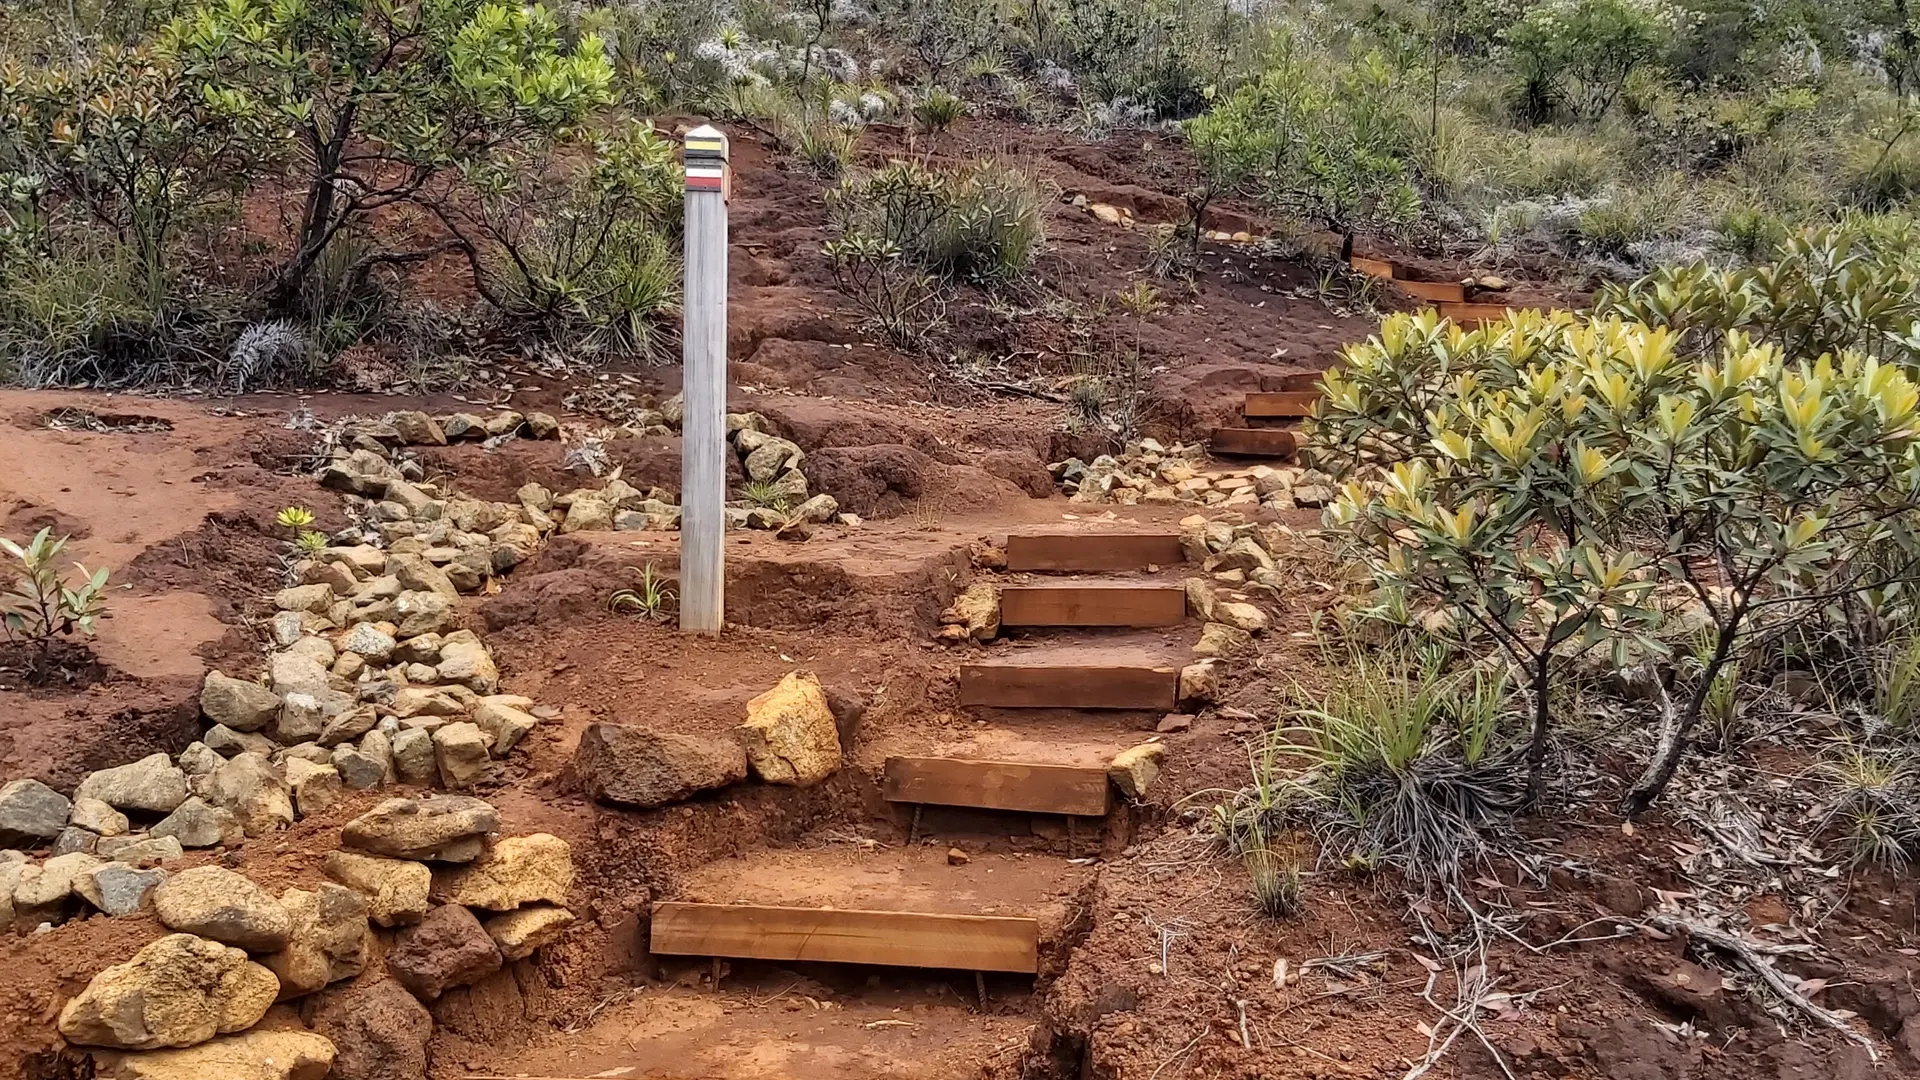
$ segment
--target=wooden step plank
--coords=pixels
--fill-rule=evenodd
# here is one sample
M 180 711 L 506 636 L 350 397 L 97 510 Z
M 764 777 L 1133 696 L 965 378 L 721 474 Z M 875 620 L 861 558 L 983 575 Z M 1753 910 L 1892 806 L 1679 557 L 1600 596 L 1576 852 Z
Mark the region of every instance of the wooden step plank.
M 1321 395 L 1316 391 L 1251 392 L 1246 395 L 1242 410 L 1247 418 L 1296 418 L 1310 416 Z
M 1393 261 L 1360 256 L 1351 256 L 1348 261 L 1352 269 L 1367 276 L 1384 280 L 1393 280 L 1396 276 L 1397 270 Z
M 1037 585 L 1002 587 L 1000 595 L 1002 625 L 1018 627 L 1153 627 L 1177 625 L 1184 621 L 1186 600 L 1184 588 L 1177 585 Z
M 883 790 L 885 799 L 894 802 L 1093 817 L 1104 816 L 1109 810 L 1110 785 L 1104 768 L 948 758 L 895 756 L 886 760 Z
M 1214 428 L 1209 443 L 1209 450 L 1214 454 L 1283 458 L 1292 456 L 1298 442 L 1292 430 L 1278 428 Z
M 1416 298 L 1435 303 L 1466 303 L 1466 287 L 1458 282 L 1441 282 L 1397 280 L 1393 284 L 1400 290 Z
M 1009 534 L 1006 551 L 1007 569 L 1013 571 L 1107 571 L 1144 569 L 1150 565 L 1161 566 L 1178 564 L 1184 561 L 1179 532 L 1153 533 L 1041 533 Z
M 1291 392 L 1312 392 L 1318 395 L 1320 381 L 1325 373 L 1316 371 L 1287 374 L 1281 378 L 1281 390 Z
M 1097 666 L 974 664 L 961 666 L 959 676 L 960 701 L 963 707 L 1107 709 L 1172 711 L 1176 704 L 1179 677 L 1175 669 L 1138 666 Z
M 1458 324 L 1469 326 L 1476 326 L 1491 322 L 1495 322 L 1505 319 L 1508 308 L 1504 305 L 1483 303 L 1442 303 L 1437 306 L 1439 315 Z
M 650 951 L 660 955 L 731 957 L 791 962 L 808 961 L 1027 973 L 1037 973 L 1038 921 L 1028 918 L 675 902 L 658 902 L 652 908 Z

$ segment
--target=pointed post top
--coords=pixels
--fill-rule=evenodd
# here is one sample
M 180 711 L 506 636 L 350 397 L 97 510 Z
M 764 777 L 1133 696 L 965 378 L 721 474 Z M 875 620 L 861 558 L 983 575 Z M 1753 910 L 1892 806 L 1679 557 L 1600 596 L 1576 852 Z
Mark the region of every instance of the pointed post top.
M 722 162 L 727 161 L 729 156 L 729 144 L 727 136 L 715 127 L 704 124 L 687 132 L 684 139 L 684 153 L 687 158 L 715 159 Z

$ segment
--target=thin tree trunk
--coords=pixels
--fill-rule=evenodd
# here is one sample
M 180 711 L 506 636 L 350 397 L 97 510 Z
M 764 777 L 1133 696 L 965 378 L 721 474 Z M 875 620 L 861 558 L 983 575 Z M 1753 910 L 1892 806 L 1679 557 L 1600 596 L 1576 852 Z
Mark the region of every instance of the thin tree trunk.
M 1676 773 L 1691 734 L 1699 719 L 1706 697 L 1729 658 L 1742 610 L 1735 609 L 1732 622 L 1718 631 L 1715 651 L 1687 701 L 1685 709 L 1677 713 L 1664 693 L 1661 730 L 1654 752 L 1647 767 L 1636 781 L 1623 801 L 1623 811 L 1629 818 L 1643 813 L 1662 795 Z
M 1536 660 L 1531 676 L 1534 711 L 1527 758 L 1528 776 L 1525 802 L 1528 807 L 1537 805 L 1544 793 L 1544 773 L 1550 727 L 1550 708 L 1549 685 L 1551 653 L 1543 653 Z

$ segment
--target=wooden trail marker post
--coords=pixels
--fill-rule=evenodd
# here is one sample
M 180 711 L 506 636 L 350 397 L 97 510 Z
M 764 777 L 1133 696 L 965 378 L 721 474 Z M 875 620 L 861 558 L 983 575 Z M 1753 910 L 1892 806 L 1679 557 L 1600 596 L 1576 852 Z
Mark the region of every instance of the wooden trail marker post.
M 680 626 L 683 631 L 717 635 L 724 620 L 724 509 L 727 479 L 724 419 L 727 373 L 728 200 L 731 194 L 728 137 L 710 125 L 703 125 L 687 133 L 684 142 L 685 194 L 685 276 L 683 310 L 683 421 L 680 556 Z

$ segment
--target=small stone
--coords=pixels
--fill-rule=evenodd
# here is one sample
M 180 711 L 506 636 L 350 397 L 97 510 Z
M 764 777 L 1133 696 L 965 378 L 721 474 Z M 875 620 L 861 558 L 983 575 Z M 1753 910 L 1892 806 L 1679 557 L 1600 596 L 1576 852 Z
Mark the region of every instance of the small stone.
M 96 843 L 94 853 L 103 859 L 119 862 L 138 867 L 148 867 L 180 859 L 184 854 L 184 846 L 177 837 L 135 834 L 121 837 L 102 838 Z
M 807 787 L 827 778 L 840 767 L 842 754 L 835 720 L 816 675 L 810 672 L 791 672 L 774 688 L 750 700 L 746 720 L 739 730 L 752 772 L 765 782 Z
M 428 633 L 413 637 L 398 643 L 391 653 L 389 659 L 396 663 L 422 663 L 430 666 L 438 664 L 444 640 L 439 633 Z
M 432 734 L 441 782 L 447 788 L 457 790 L 469 787 L 486 776 L 489 767 L 488 738 L 480 728 L 469 722 L 458 722 L 438 727 Z
M 1212 570 L 1237 570 L 1249 572 L 1259 569 L 1271 570 L 1275 568 L 1271 556 L 1250 537 L 1242 537 L 1233 541 L 1210 561 Z
M 371 623 L 362 623 L 355 626 L 341 639 L 339 647 L 341 651 L 357 654 L 374 663 L 385 663 L 392 655 L 396 646 L 394 637 Z
M 1156 727 L 1156 731 L 1160 733 L 1176 733 L 1190 731 L 1196 717 L 1190 714 L 1176 713 L 1169 713 L 1163 717 Z
M 1188 614 L 1203 620 L 1211 620 L 1215 602 L 1212 586 L 1202 578 L 1187 578 L 1184 584 Z
M 1184 703 L 1201 704 L 1215 703 L 1219 700 L 1221 689 L 1220 676 L 1217 664 L 1211 661 L 1184 666 L 1179 673 L 1177 694 L 1178 700 Z
M 67 798 L 37 779 L 26 778 L 11 781 L 0 787 L 0 846 L 30 845 L 57 837 L 68 823 L 74 807 Z
M 51 847 L 51 855 L 56 856 L 77 852 L 94 854 L 101 838 L 90 830 L 77 826 L 67 826 L 56 836 Z
M 1203 629 L 1200 641 L 1193 648 L 1194 655 L 1206 657 L 1225 657 L 1239 654 L 1252 648 L 1252 637 L 1247 631 L 1218 622 L 1210 622 Z
M 970 861 L 970 856 L 962 849 L 955 847 L 946 852 L 948 865 L 957 866 L 967 865 Z
M 345 851 L 328 852 L 322 868 L 329 878 L 360 893 L 367 900 L 369 916 L 374 923 L 386 927 L 410 924 L 419 920 L 429 910 L 432 875 L 428 867 L 420 862 L 363 855 Z
M 362 747 L 348 744 L 335 747 L 331 759 L 331 765 L 344 785 L 354 790 L 370 790 L 383 786 L 388 782 L 391 763 L 390 757 L 366 752 Z
M 293 612 L 313 612 L 323 615 L 334 600 L 333 588 L 323 583 L 290 587 L 280 590 L 275 597 L 275 605 L 280 611 Z
M 183 848 L 205 848 L 237 845 L 244 839 L 245 831 L 239 818 L 230 810 L 211 804 L 197 795 L 185 801 L 169 816 L 153 827 L 151 836 L 175 838 Z
M 166 935 L 140 949 L 130 961 L 102 970 L 61 1010 L 57 1027 L 74 1044 L 140 1050 L 194 1046 L 220 1034 L 245 1030 L 258 1022 L 272 1005 L 278 991 L 278 980 L 270 971 L 248 960 L 246 952 L 185 933 Z M 196 1075 L 227 1077 L 234 1074 L 218 1072 Z
M 472 863 L 435 871 L 431 899 L 438 903 L 449 903 L 496 911 L 505 911 L 536 902 L 565 903 L 575 875 L 570 846 L 558 837 L 542 833 L 500 840 Z
M 447 633 L 457 626 L 457 617 L 451 600 L 446 596 L 432 592 L 411 591 L 401 593 L 393 602 L 397 620 L 396 637 L 402 639 L 429 633 Z
M 119 809 L 153 813 L 169 813 L 189 796 L 184 772 L 173 764 L 166 753 L 158 752 L 129 764 L 92 773 L 76 789 L 75 798 L 92 798 Z
M 312 891 L 290 888 L 283 892 L 279 902 L 291 920 L 291 936 L 285 948 L 262 957 L 261 962 L 280 979 L 281 1001 L 318 991 L 329 984 L 357 976 L 365 967 L 369 935 L 369 908 L 367 900 L 355 889 L 325 881 Z
M 433 908 L 420 922 L 400 930 L 386 957 L 389 970 L 400 983 L 422 1000 L 432 1001 L 449 989 L 474 983 L 499 970 L 503 962 L 500 951 L 470 910 L 457 905 L 445 905 Z
M 549 413 L 535 411 L 525 414 L 526 436 L 535 440 L 555 440 L 560 438 L 561 426 L 558 420 Z
M 465 686 L 479 694 L 488 695 L 497 692 L 499 681 L 499 672 L 484 644 L 469 631 L 460 631 L 446 637 L 441 650 L 441 658 L 436 670 L 439 682 Z
M 790 515 L 790 520 L 819 524 L 831 523 L 839 512 L 839 504 L 833 496 L 823 493 L 807 499 L 794 508 Z
M 289 827 L 294 819 L 291 795 L 282 771 L 273 765 L 265 755 L 243 752 L 227 762 L 210 776 L 204 795 L 207 802 L 230 811 L 240 822 L 247 836 L 262 836 Z
M 247 732 L 259 730 L 274 718 L 280 707 L 280 699 L 270 690 L 258 683 L 230 678 L 218 671 L 209 671 L 203 683 L 200 700 L 202 713 L 211 721 L 237 731 Z
M 274 898 L 249 879 L 224 867 L 207 865 L 178 872 L 153 892 L 155 912 L 165 927 L 253 951 L 274 951 L 285 947 L 291 938 L 292 924 L 288 911 Z
M 331 764 L 321 765 L 302 758 L 290 758 L 283 763 L 297 817 L 309 817 L 323 812 L 337 801 L 343 793 L 344 786 L 340 772 Z
M 491 743 L 491 755 L 496 758 L 504 757 L 529 732 L 538 725 L 538 719 L 520 708 L 505 703 L 497 698 L 483 698 L 473 713 L 473 723 L 486 733 Z
M 116 861 L 89 870 L 75 878 L 75 890 L 99 911 L 115 918 L 135 914 L 150 903 L 150 893 L 169 878 L 168 872 L 159 868 L 139 869 Z
M 498 812 L 487 802 L 469 796 L 430 796 L 422 799 L 398 798 L 384 801 L 342 828 L 342 841 L 347 846 L 375 854 L 398 858 L 467 863 L 482 854 L 484 837 L 499 828 Z
M 1266 615 L 1255 605 L 1242 602 L 1221 602 L 1214 606 L 1213 618 L 1217 621 L 1249 633 L 1258 633 L 1267 629 L 1268 621 Z
M 331 662 L 331 655 L 323 662 L 317 656 L 291 650 L 272 656 L 269 661 L 269 673 L 274 693 L 284 698 L 287 694 L 300 693 L 316 697 L 332 689 L 326 668 Z
M 191 778 L 210 774 L 226 759 L 204 742 L 197 741 L 192 743 L 179 755 L 177 762 L 190 779 L 191 788 Z
M 407 410 L 390 414 L 387 420 L 397 435 L 399 443 L 410 445 L 445 446 L 448 438 L 441 425 L 423 411 Z
M 998 636 L 1001 628 L 1000 605 L 998 590 L 992 583 L 976 582 L 961 593 L 942 615 L 940 621 L 946 625 L 964 627 L 963 639 L 970 638 L 977 641 L 989 641 Z
M 537 904 L 483 920 L 483 927 L 501 953 L 503 960 L 510 962 L 522 959 L 558 939 L 575 921 L 573 914 L 565 908 L 541 904 Z
M 12 899 L 16 912 L 25 913 L 38 909 L 54 909 L 75 895 L 75 883 L 78 876 L 101 865 L 104 861 L 87 852 L 72 852 L 55 856 L 38 865 L 22 864 L 13 890 Z
M 202 744 L 223 760 L 245 753 L 269 755 L 277 749 L 277 744 L 264 734 L 236 732 L 222 725 L 215 725 L 204 732 Z
M 560 529 L 561 533 L 572 533 L 584 531 L 606 531 L 612 528 L 615 511 L 614 507 L 595 493 L 580 493 L 569 505 Z
M 445 572 L 422 555 L 397 554 L 390 557 L 389 564 L 390 570 L 400 583 L 403 590 L 432 593 L 450 600 L 457 599 L 458 591 Z
M 438 767 L 430 731 L 418 729 L 401 729 L 392 738 L 392 754 L 395 773 L 400 782 L 412 784 L 431 784 L 438 776 Z
M 1158 775 L 1166 753 L 1166 745 L 1159 743 L 1146 743 L 1129 749 L 1116 756 L 1108 766 L 1108 777 L 1129 799 L 1138 800 L 1144 799 Z
M 314 741 L 321 747 L 329 749 L 359 738 L 375 728 L 379 718 L 373 706 L 362 706 L 339 714 L 325 722 Z

